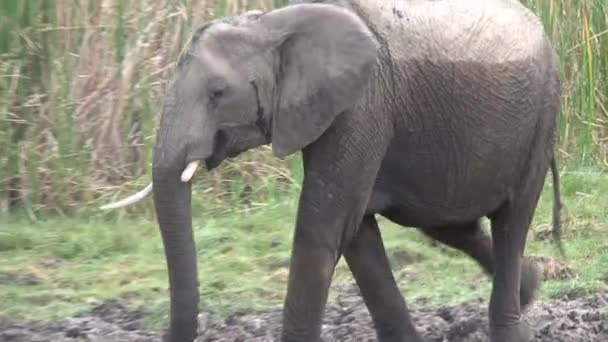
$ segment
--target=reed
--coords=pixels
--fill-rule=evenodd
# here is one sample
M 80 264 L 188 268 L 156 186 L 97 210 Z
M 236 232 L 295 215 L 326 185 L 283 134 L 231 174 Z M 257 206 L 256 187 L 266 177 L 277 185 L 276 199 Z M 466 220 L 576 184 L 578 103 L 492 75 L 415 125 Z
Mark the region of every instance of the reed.
M 282 5 L 283 0 L 161 0 L 153 2 L 142 0 L 52 0 L 38 1 L 0 0 L 0 212 L 9 210 L 24 211 L 32 218 L 49 213 L 71 215 L 83 209 L 91 212 L 98 204 L 126 194 L 148 182 L 161 95 L 175 59 L 194 28 L 212 17 L 236 14 L 253 8 L 266 9 Z M 608 164 L 608 100 L 608 3 L 604 0 L 523 0 L 541 18 L 560 56 L 564 89 L 560 131 L 560 159 L 577 163 Z M 193 204 L 202 210 L 250 210 L 266 205 L 279 195 L 296 189 L 302 175 L 297 155 L 283 162 L 272 157 L 267 147 L 246 153 L 239 160 L 229 161 L 213 174 L 198 182 L 196 190 L 202 200 Z M 129 213 L 150 209 L 149 203 L 128 208 Z
M 576 162 L 607 164 L 608 150 L 607 122 L 608 116 L 608 4 L 605 0 L 524 0 L 523 2 L 535 11 L 542 20 L 560 57 L 564 91 L 561 121 L 561 150 L 568 158 Z

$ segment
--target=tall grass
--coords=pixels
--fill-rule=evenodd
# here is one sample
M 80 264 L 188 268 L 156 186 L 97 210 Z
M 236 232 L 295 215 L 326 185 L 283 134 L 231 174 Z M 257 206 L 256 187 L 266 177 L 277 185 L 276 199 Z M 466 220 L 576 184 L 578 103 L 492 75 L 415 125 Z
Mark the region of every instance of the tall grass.
M 575 161 L 586 163 L 593 162 L 608 163 L 608 137 L 607 133 L 608 107 L 608 2 L 604 0 L 525 0 L 521 1 L 532 8 L 541 19 L 560 57 L 564 92 L 561 122 L 562 151 Z
M 23 210 L 32 218 L 44 213 L 70 214 L 130 192 L 148 182 L 160 97 L 176 57 L 194 27 L 215 16 L 233 15 L 252 8 L 268 9 L 283 4 L 283 0 L 161 0 L 153 2 L 142 0 L 54 0 L 36 1 L 0 0 L 0 211 Z M 524 0 L 542 19 L 561 58 L 564 89 L 560 148 L 564 159 L 578 162 L 606 164 L 608 159 L 608 135 L 605 128 L 608 114 L 608 3 L 604 0 Z M 208 176 L 196 187 L 204 200 L 195 204 L 202 209 L 228 210 L 237 207 L 247 210 L 265 205 L 281 192 L 289 191 L 300 177 L 298 157 L 283 162 L 272 158 L 267 148 L 260 148 L 224 165 L 217 172 Z M 147 207 L 138 205 L 128 210 L 137 211 Z
M 268 0 L 246 1 L 225 0 L 221 1 L 163 0 L 152 2 L 141 0 L 106 0 L 94 2 L 86 0 L 57 0 L 33 1 L 7 0 L 0 3 L 0 179 L 0 211 L 12 208 L 24 208 L 32 217 L 40 211 L 69 212 L 93 202 L 98 196 L 115 192 L 122 183 L 134 183 L 138 177 L 148 174 L 155 129 L 158 123 L 158 109 L 163 88 L 177 55 L 194 27 L 214 16 L 232 15 L 250 8 L 270 9 L 275 3 Z M 226 167 L 228 173 L 258 174 L 261 178 L 267 171 L 246 167 L 240 172 L 234 168 Z

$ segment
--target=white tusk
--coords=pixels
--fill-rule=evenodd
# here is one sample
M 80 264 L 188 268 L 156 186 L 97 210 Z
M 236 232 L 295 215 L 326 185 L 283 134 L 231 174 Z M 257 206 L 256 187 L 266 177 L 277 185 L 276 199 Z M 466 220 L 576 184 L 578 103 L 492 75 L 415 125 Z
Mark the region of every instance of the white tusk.
M 100 207 L 101 210 L 113 209 L 130 205 L 137 202 L 141 200 L 147 196 L 152 193 L 153 183 L 151 183 L 142 190 L 124 199 L 117 202 L 111 203 Z
M 200 162 L 201 161 L 191 161 L 186 167 L 183 171 L 181 175 L 181 180 L 182 182 L 186 182 L 190 181 Z

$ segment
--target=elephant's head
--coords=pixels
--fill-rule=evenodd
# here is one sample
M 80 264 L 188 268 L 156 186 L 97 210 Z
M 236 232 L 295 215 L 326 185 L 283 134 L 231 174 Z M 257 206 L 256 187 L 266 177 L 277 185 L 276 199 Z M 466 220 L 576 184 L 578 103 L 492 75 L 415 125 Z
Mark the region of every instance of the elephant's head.
M 167 90 L 153 162 L 153 190 L 156 209 L 164 243 L 171 285 L 171 341 L 190 341 L 194 338 L 198 305 L 196 255 L 191 226 L 190 178 L 198 161 L 211 170 L 225 160 L 253 147 L 271 143 L 275 156 L 283 157 L 295 152 L 314 142 L 331 124 L 334 118 L 348 109 L 362 92 L 376 63 L 378 44 L 366 26 L 353 12 L 340 7 L 318 4 L 299 4 L 265 13 L 253 12 L 238 17 L 212 22 L 197 30 L 178 62 L 173 80 Z

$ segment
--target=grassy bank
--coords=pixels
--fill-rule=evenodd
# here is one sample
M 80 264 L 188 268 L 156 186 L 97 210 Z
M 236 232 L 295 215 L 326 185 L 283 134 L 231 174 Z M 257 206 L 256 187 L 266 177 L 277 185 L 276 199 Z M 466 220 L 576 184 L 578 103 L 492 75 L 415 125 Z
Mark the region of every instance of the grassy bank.
M 148 321 L 153 326 L 166 323 L 168 308 L 168 293 L 163 251 L 156 224 L 151 217 L 108 219 L 82 218 L 74 219 L 52 219 L 31 223 L 26 220 L 3 221 L 0 228 L 0 314 L 16 318 L 39 319 L 60 319 L 108 299 L 122 298 L 133 307 L 142 307 L 149 313 Z M 248 213 L 216 215 L 199 214 L 194 218 L 195 238 L 198 247 L 202 307 L 220 316 L 239 311 L 261 310 L 281 305 L 285 290 L 296 201 L 287 198 Z M 601 238 L 608 234 L 608 176 L 588 169 L 563 174 L 564 236 L 569 264 L 576 271 L 577 277 L 567 280 L 550 280 L 543 285 L 542 298 L 587 294 L 598 289 L 608 289 L 608 240 Z M 452 304 L 477 298 L 488 299 L 490 283 L 471 260 L 447 248 L 432 247 L 429 241 L 416 231 L 401 228 L 382 220 L 384 239 L 392 261 L 393 269 L 403 291 L 409 300 L 425 299 L 429 305 Z M 552 199 L 550 182 L 548 183 L 533 225 L 527 254 L 558 257 L 554 246 L 544 238 L 550 228 Z M 353 278 L 342 260 L 334 280 L 335 285 L 351 283 Z

